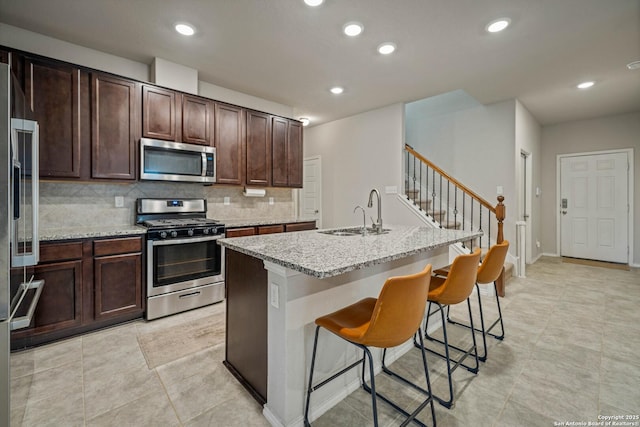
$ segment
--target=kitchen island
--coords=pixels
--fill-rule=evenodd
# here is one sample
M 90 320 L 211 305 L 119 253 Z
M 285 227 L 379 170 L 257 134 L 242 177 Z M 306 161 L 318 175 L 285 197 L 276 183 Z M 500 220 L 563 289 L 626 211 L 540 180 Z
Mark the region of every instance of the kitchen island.
M 417 273 L 428 263 L 438 267 L 449 262 L 448 245 L 480 236 L 481 232 L 438 229 L 426 227 L 390 226 L 387 234 L 347 235 L 325 234 L 325 230 L 223 239 L 218 241 L 226 248 L 227 325 L 225 364 L 264 407 L 263 414 L 274 426 L 299 426 L 303 424 L 304 400 L 312 347 L 315 319 L 366 297 L 376 297 L 387 277 Z M 320 334 L 320 352 L 316 360 L 317 378 L 325 378 L 359 357 L 355 348 L 328 334 Z M 359 378 L 355 370 L 314 393 L 310 415 L 312 420 L 336 404 L 359 386 Z M 409 343 L 391 350 L 386 354 L 389 361 L 395 360 L 411 348 Z

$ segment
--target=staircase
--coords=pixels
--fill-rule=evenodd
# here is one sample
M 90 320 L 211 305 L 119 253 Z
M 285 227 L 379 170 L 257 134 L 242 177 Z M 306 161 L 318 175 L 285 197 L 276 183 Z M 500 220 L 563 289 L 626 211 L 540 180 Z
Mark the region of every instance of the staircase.
M 441 228 L 480 231 L 484 233 L 481 237 L 467 241 L 461 242 L 459 248 L 461 253 L 468 253 L 479 247 L 485 253 L 492 244 L 503 242 L 503 222 L 505 215 L 504 196 L 497 196 L 498 203 L 495 207 L 479 196 L 473 191 L 438 167 L 416 151 L 409 145 L 405 145 L 405 184 L 404 193 L 407 199 L 432 226 Z M 506 263 L 501 279 L 497 282 L 498 294 L 504 297 L 504 286 L 506 282 L 513 274 L 514 263 Z

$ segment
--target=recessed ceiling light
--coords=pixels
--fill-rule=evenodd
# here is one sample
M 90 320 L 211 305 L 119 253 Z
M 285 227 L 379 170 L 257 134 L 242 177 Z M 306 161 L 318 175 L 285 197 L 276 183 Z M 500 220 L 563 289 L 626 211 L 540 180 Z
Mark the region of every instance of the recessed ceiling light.
M 390 54 L 394 52 L 397 46 L 393 43 L 387 42 L 384 43 L 379 45 L 378 48 L 378 52 L 381 54 L 386 55 Z
M 304 126 L 308 126 L 310 122 L 310 119 L 305 117 L 300 117 L 299 120 L 302 124 Z
M 594 86 L 595 82 L 591 81 L 585 81 L 587 82 L 583 82 L 577 85 L 577 88 L 582 89 L 586 89 L 591 87 Z
M 330 92 L 336 95 L 341 94 L 343 93 L 344 89 L 341 87 L 337 86 L 330 89 Z
M 175 30 L 179 33 L 186 36 L 190 36 L 194 34 L 195 33 L 195 29 L 190 25 L 185 23 L 179 23 L 175 25 Z
M 633 70 L 640 69 L 640 61 L 635 61 L 628 64 L 627 63 L 627 67 L 629 70 Z
M 362 33 L 363 29 L 363 25 L 357 22 L 350 22 L 346 24 L 345 24 L 343 29 L 345 34 L 352 37 L 356 36 Z
M 493 33 L 502 31 L 507 28 L 510 24 L 511 20 L 508 18 L 501 18 L 491 22 L 486 26 L 486 30 L 489 32 Z
M 309 6 L 314 7 L 318 6 L 322 4 L 324 0 L 304 0 L 305 3 Z

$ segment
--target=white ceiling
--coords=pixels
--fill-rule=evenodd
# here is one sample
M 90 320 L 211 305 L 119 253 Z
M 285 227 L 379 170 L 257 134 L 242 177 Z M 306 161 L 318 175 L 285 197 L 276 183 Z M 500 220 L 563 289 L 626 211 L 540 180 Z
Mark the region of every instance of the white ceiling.
M 640 70 L 628 71 L 626 64 L 640 59 L 640 0 L 326 0 L 320 7 L 310 8 L 301 0 L 54 0 L 0 0 L 0 22 L 147 64 L 156 56 L 197 69 L 200 80 L 294 107 L 297 116 L 309 116 L 315 125 L 394 103 L 412 101 L 460 89 L 484 104 L 515 98 L 519 99 L 542 125 L 640 110 Z M 504 16 L 510 17 L 513 25 L 498 35 L 484 32 L 487 22 Z M 351 19 L 364 23 L 364 33 L 352 39 L 342 34 L 342 26 Z M 173 31 L 175 21 L 188 21 L 197 27 L 196 35 L 187 39 Z M 397 43 L 398 50 L 390 56 L 380 56 L 375 49 L 383 40 Z M 583 80 L 595 80 L 598 84 L 589 90 L 579 91 L 574 86 Z M 333 96 L 327 90 L 336 84 L 345 87 L 345 94 Z

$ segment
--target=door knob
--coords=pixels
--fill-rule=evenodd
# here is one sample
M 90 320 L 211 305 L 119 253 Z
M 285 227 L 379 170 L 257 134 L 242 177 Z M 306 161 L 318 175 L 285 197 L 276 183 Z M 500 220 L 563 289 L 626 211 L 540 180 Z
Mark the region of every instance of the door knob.
M 314 213 L 317 214 L 319 213 L 319 210 L 315 210 Z
M 568 211 L 564 210 L 562 211 L 561 211 L 563 215 L 566 215 L 568 213 L 566 212 Z

